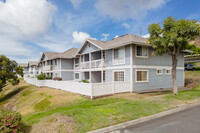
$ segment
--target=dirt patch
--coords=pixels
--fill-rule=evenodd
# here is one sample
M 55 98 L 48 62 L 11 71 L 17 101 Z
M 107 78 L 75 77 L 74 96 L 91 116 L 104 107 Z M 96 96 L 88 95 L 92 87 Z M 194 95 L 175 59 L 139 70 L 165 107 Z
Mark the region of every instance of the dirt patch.
M 189 77 L 185 78 L 185 87 L 189 88 L 191 88 L 189 89 L 194 88 L 199 85 L 200 81 L 200 79 L 198 78 L 192 78 L 190 77 L 188 78 Z
M 57 114 L 58 115 L 53 115 L 49 117 L 43 119 L 38 123 L 32 126 L 32 128 L 30 132 L 31 133 L 71 133 L 76 132 L 77 128 L 76 123 L 75 123 L 73 118 L 71 117 L 59 115 Z

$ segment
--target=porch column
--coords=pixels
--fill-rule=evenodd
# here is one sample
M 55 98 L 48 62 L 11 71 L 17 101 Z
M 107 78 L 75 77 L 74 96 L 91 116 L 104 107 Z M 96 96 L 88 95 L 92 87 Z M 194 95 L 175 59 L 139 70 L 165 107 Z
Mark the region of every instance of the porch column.
M 101 69 L 102 67 L 101 74 L 101 83 L 103 83 L 103 51 L 101 49 L 101 66 L 102 64 Z
M 133 92 L 133 44 L 131 44 L 130 47 L 130 92 Z

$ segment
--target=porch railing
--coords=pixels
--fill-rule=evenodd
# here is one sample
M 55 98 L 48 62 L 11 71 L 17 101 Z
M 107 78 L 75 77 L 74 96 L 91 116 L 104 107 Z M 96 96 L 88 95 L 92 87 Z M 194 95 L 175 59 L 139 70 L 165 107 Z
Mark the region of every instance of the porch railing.
M 43 66 L 43 71 L 52 71 L 52 65 L 47 65 L 49 66 Z
M 97 68 L 101 68 L 105 66 L 104 61 L 105 60 L 101 59 L 99 60 L 95 60 L 91 61 L 83 62 L 80 63 L 80 69 L 84 69 Z

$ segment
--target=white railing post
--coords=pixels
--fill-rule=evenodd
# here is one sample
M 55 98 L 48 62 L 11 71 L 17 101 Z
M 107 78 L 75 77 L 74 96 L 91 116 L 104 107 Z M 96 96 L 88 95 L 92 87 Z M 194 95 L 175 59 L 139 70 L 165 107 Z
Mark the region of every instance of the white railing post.
M 93 99 L 93 85 L 94 84 L 90 83 L 91 85 L 90 89 L 91 87 L 91 97 L 89 98 Z
M 113 96 L 115 92 L 114 93 L 114 88 L 115 86 L 113 81 L 112 84 L 112 90 Z

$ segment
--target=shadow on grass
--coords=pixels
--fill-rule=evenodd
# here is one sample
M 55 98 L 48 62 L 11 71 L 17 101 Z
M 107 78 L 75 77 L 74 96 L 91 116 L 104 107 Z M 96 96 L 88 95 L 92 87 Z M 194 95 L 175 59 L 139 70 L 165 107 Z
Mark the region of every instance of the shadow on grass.
M 27 125 L 23 123 L 22 124 L 22 128 L 19 130 L 23 133 L 30 133 L 32 128 L 32 127 Z
M 1 98 L 0 99 L 0 103 L 5 101 L 11 98 L 20 92 L 24 89 L 28 88 L 30 86 L 22 86 L 24 87 L 19 87 L 13 91 L 9 93 Z

